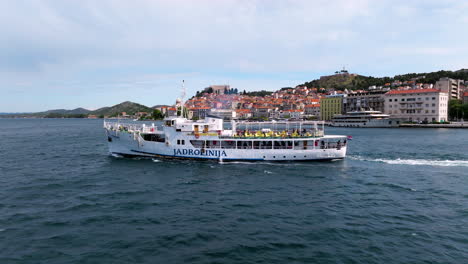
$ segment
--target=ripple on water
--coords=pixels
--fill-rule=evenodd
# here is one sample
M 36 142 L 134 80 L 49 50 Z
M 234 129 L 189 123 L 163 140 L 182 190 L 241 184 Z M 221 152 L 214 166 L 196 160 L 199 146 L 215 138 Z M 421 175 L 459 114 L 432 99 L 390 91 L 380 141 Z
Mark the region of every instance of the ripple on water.
M 131 159 L 109 156 L 100 120 L 0 120 L 2 138 L 0 159 L 0 263 L 457 263 L 468 258 L 467 243 L 467 217 L 468 191 L 466 187 L 468 154 L 463 148 L 468 142 L 465 131 L 458 130 L 352 129 L 327 128 L 327 132 L 355 135 L 349 146 L 349 157 L 343 161 L 302 163 L 183 161 L 160 159 Z

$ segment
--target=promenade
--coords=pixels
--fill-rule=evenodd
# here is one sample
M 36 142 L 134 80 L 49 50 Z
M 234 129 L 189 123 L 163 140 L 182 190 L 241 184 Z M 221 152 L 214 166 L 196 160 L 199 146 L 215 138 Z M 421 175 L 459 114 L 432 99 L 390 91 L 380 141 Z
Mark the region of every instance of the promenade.
M 466 128 L 464 129 L 468 128 L 468 122 L 452 122 L 449 124 L 400 124 L 400 127 L 419 128 Z

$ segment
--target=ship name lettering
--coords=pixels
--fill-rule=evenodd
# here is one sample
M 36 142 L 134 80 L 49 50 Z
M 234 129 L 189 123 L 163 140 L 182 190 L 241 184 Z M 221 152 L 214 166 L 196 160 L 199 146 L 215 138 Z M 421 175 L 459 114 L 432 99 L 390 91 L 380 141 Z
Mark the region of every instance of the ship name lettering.
M 207 156 L 222 157 L 220 156 L 226 157 L 227 155 L 227 153 L 223 150 L 206 150 L 203 152 L 199 149 L 174 149 L 174 156 L 186 155 L 191 156 Z

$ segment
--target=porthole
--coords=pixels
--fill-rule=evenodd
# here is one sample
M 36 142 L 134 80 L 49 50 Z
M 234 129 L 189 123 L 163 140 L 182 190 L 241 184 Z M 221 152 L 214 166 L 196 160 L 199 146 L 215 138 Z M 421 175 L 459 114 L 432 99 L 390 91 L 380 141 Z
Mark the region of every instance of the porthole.
M 273 156 L 273 158 L 276 158 L 276 156 Z

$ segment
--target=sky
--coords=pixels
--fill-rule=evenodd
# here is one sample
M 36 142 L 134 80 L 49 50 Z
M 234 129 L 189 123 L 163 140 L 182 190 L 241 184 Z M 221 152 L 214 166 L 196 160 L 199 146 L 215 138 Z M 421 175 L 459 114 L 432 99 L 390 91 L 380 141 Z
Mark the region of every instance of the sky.
M 149 106 L 160 104 L 173 104 L 180 95 L 184 79 L 188 97 L 205 87 L 216 84 L 228 84 L 240 90 L 276 90 L 282 87 L 295 86 L 345 68 L 353 73 L 375 76 L 393 76 L 397 74 L 468 68 L 468 1 L 458 0 L 273 0 L 99 0 L 15 0 L 0 2 L 0 112 L 28 112 L 62 108 L 69 109 L 80 107 L 95 109 L 129 100 Z

